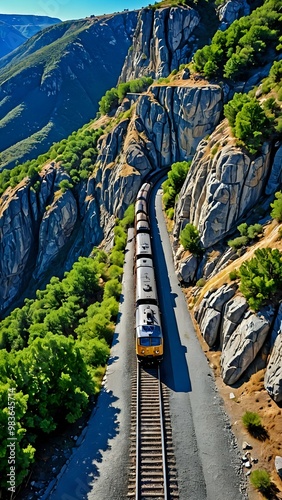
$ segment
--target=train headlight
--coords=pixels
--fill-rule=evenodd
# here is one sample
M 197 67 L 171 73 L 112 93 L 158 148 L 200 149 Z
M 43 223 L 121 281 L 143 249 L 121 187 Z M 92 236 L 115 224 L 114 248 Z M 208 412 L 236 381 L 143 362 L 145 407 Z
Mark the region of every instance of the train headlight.
M 159 350 L 158 349 L 154 351 L 156 352 L 154 353 L 159 354 Z
M 141 352 L 141 354 L 145 354 L 145 350 L 143 349 Z

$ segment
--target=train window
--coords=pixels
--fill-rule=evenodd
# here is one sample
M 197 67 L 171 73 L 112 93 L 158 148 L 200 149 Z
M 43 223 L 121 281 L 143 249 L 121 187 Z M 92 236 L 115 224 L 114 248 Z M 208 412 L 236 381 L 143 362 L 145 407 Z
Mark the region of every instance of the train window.
M 144 338 L 140 338 L 140 345 L 143 346 L 149 347 L 150 346 L 156 346 L 160 345 L 160 338 L 158 337 L 142 337 Z
M 151 337 L 151 345 L 154 346 L 160 345 L 160 338 L 158 337 Z
M 143 337 L 145 338 L 140 338 L 140 345 L 142 346 L 146 346 L 146 347 L 150 346 L 150 338 L 148 337 Z

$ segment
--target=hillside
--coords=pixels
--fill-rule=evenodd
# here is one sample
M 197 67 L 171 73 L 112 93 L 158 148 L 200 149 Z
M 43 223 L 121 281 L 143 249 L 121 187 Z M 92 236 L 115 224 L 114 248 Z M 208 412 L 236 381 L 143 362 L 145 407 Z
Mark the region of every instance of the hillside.
M 46 16 L 18 15 L 0 14 L 0 59 L 11 52 L 26 41 L 26 40 L 45 28 L 61 22 L 61 19 L 53 18 Z
M 98 19 L 94 18 L 61 23 L 40 32 L 0 61 L 2 68 L 0 72 L 0 122 L 1 144 L 0 168 L 13 166 L 16 160 L 23 161 L 46 151 L 52 143 L 61 139 L 95 116 L 98 109 L 98 100 L 108 88 L 116 83 L 126 54 L 131 42 L 137 18 L 137 12 L 127 12 Z

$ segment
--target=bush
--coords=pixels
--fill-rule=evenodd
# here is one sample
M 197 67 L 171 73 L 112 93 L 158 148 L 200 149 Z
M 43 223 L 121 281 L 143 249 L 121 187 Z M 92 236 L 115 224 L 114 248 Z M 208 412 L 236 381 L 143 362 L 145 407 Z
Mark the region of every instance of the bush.
M 239 273 L 237 269 L 236 269 L 232 271 L 231 271 L 229 275 L 230 280 L 233 281 L 238 279 L 239 277 Z
M 198 229 L 190 223 L 188 223 L 181 232 L 180 235 L 180 241 L 183 246 L 185 250 L 189 250 L 192 254 L 198 255 L 202 252 L 199 233 Z
M 196 286 L 201 287 L 202 287 L 206 284 L 206 280 L 204 278 L 200 278 L 196 283 Z
M 258 469 L 251 472 L 250 479 L 251 484 L 262 493 L 267 493 L 271 486 L 271 481 L 269 473 L 265 470 L 262 469 Z
M 270 214 L 272 218 L 277 220 L 278 222 L 282 222 L 282 192 L 276 192 L 275 195 L 276 200 L 270 205 L 272 209 L 271 213 Z
M 227 245 L 236 250 L 248 244 L 248 237 L 246 236 L 241 236 L 236 238 L 232 240 L 229 240 Z
M 261 426 L 261 420 L 258 414 L 254 412 L 252 412 L 246 411 L 242 418 L 242 421 L 247 430 L 251 431 L 255 428 L 260 428 Z

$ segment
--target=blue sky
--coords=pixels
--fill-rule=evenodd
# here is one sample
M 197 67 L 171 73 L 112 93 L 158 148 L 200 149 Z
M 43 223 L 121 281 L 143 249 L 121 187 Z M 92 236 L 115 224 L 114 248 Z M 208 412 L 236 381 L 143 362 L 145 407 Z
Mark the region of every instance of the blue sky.
M 116 12 L 126 9 L 132 10 L 147 6 L 151 1 L 141 0 L 0 0 L 0 14 L 27 14 L 46 15 L 53 17 L 60 18 L 61 20 L 76 19 L 88 16 L 92 14 L 97 15 Z

